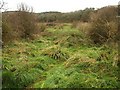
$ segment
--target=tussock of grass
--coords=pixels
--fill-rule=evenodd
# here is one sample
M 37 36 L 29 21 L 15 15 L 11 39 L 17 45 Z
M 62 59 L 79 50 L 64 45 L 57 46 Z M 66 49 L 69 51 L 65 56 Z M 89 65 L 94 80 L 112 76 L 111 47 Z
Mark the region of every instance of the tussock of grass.
M 59 46 L 58 45 L 54 45 L 54 46 L 49 47 L 43 50 L 42 49 L 42 54 L 45 55 L 47 55 L 52 58 L 60 60 L 66 60 L 70 57 L 69 56 L 68 52 L 63 49 Z

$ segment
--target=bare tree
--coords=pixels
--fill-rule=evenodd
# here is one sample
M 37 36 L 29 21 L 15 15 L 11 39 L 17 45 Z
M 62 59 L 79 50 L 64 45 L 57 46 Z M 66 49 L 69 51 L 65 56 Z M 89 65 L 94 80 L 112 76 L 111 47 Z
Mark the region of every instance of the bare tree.
M 0 11 L 3 11 L 1 10 L 5 11 L 9 8 L 6 8 L 5 6 L 7 3 L 2 0 L 1 2 L 0 0 Z
M 35 32 L 37 28 L 35 27 L 37 27 L 36 24 L 36 17 L 33 12 L 33 8 L 28 6 L 29 5 L 27 5 L 23 3 L 22 3 L 18 5 L 18 12 L 19 10 L 18 15 L 20 24 L 22 28 L 21 31 L 22 29 L 22 38 L 32 38 L 32 37 Z
M 19 11 L 21 11 L 24 12 L 22 11 L 27 12 L 33 12 L 33 8 L 23 3 L 21 3 L 17 6 L 18 10 Z

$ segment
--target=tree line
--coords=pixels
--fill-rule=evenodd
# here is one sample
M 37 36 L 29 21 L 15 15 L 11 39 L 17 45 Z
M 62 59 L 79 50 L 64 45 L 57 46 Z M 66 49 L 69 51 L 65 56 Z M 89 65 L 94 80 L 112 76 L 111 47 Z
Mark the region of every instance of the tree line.
M 95 10 L 94 8 L 85 8 L 87 9 L 72 12 L 65 13 L 59 12 L 49 11 L 51 12 L 46 12 L 38 13 L 39 21 L 42 22 L 65 22 L 63 23 L 67 22 L 82 21 L 86 22 L 89 21 L 90 17 L 90 14 L 96 11 Z

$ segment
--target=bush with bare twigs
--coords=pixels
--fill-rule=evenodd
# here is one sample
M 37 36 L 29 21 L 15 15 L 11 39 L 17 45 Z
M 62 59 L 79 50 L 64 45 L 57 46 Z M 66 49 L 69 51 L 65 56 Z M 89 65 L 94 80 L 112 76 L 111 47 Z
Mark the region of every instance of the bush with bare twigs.
M 3 40 L 4 44 L 5 44 L 10 41 L 12 41 L 10 40 L 14 41 L 14 39 L 33 39 L 34 34 L 38 33 L 37 30 L 38 32 L 39 28 L 37 24 L 37 17 L 33 12 L 33 10 L 30 6 L 29 8 L 26 4 L 20 3 L 22 4 L 18 5 L 18 11 L 12 12 L 4 12 L 3 15 L 3 24 L 2 22 L 3 26 Z

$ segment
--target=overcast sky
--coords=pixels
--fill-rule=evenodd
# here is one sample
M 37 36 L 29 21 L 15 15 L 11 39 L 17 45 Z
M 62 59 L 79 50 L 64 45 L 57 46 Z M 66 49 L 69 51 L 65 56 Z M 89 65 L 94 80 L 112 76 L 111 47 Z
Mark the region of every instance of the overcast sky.
M 104 6 L 113 5 L 117 5 L 119 1 L 120 0 L 2 0 L 8 3 L 6 7 L 10 8 L 7 10 L 15 10 L 17 9 L 17 5 L 22 2 L 30 6 L 32 6 L 35 12 L 39 12 L 52 11 L 67 12 L 75 11 L 78 10 L 82 10 L 88 7 L 89 9 L 90 7 L 99 8 Z

